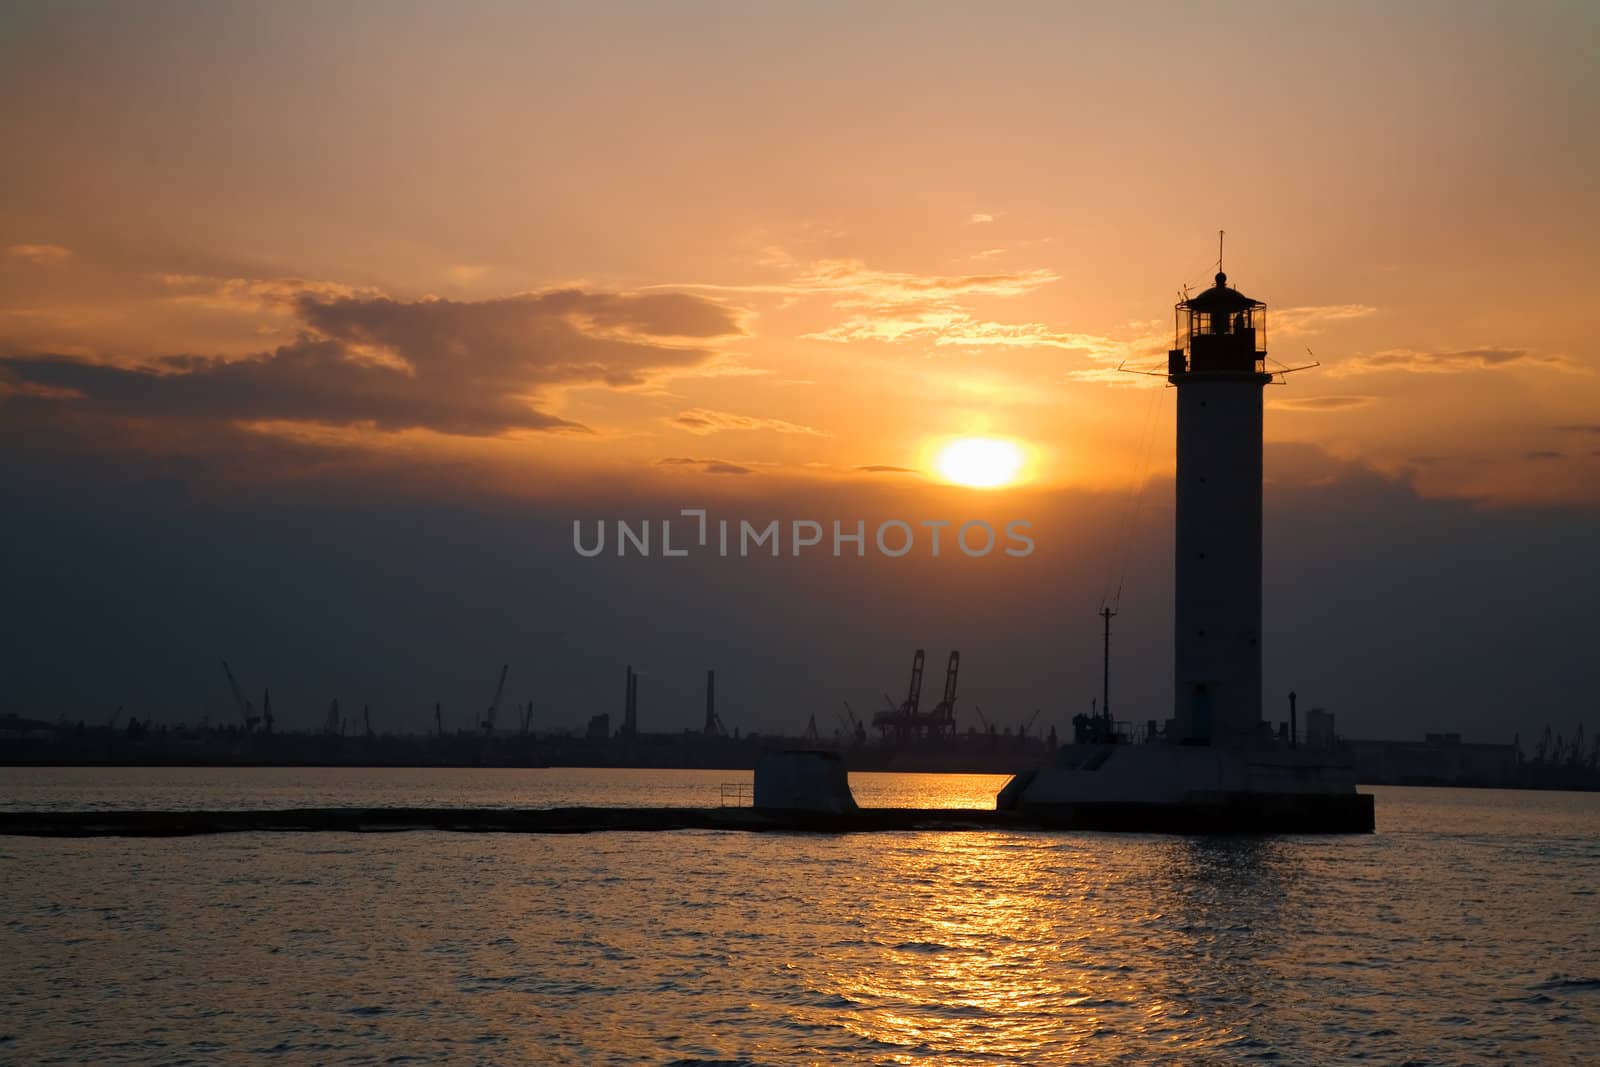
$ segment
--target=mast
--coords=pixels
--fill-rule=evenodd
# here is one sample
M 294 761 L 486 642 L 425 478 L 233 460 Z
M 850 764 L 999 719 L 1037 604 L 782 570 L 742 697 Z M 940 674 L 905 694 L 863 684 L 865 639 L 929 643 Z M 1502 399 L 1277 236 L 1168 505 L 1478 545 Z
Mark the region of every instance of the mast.
M 1108 739 L 1114 735 L 1114 724 L 1109 705 L 1109 668 L 1111 629 L 1111 620 L 1117 613 L 1108 605 L 1103 605 L 1100 615 L 1104 622 L 1103 639 L 1103 679 L 1101 703 L 1101 711 L 1104 721 Z

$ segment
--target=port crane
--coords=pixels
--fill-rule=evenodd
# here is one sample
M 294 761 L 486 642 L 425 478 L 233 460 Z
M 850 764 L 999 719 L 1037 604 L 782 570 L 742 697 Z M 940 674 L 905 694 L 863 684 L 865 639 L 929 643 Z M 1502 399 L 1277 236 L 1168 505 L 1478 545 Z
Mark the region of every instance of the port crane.
M 866 727 L 854 712 L 848 701 L 843 701 L 845 712 L 848 717 L 848 726 L 849 732 L 857 744 L 864 744 L 867 736 Z
M 949 736 L 955 734 L 955 706 L 960 660 L 960 652 L 952 650 L 949 657 L 943 694 L 941 700 L 929 714 L 925 727 L 931 735 Z
M 898 739 L 905 740 L 917 737 L 920 733 L 919 710 L 925 659 L 925 650 L 917 649 L 914 654 L 907 696 L 904 702 L 896 709 L 890 700 L 890 707 L 874 715 L 873 723 L 886 739 L 892 735 Z
M 435 719 L 436 735 L 441 738 L 444 736 L 442 721 L 442 711 L 440 703 L 436 702 L 434 711 L 435 713 Z
M 1033 713 L 1020 729 L 1019 736 L 1025 738 L 1029 735 L 1032 728 L 1039 717 L 1042 709 L 1036 709 Z
M 234 699 L 239 711 L 246 732 L 251 732 L 261 720 L 253 706 L 244 695 L 227 661 L 223 659 L 222 664 Z
M 705 716 L 703 730 L 704 736 L 727 737 L 729 733 L 716 710 L 715 687 L 715 669 L 708 669 L 706 679 Z
M 343 731 L 343 726 L 337 698 L 333 698 L 324 721 L 324 733 L 331 736 L 341 735 Z
M 496 715 L 503 693 L 509 668 L 508 664 L 502 666 L 496 690 L 493 699 L 486 712 L 484 718 L 480 724 L 486 737 L 492 735 L 494 730 Z
M 981 706 L 974 705 L 975 712 L 983 728 L 984 732 L 991 735 L 995 734 L 995 728 L 987 719 L 982 711 Z

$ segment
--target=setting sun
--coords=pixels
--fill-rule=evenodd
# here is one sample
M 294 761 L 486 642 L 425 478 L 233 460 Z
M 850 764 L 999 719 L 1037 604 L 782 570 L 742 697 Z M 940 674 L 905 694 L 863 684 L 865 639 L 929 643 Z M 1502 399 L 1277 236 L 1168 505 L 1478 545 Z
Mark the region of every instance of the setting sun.
M 961 438 L 948 443 L 938 453 L 935 464 L 940 476 L 949 482 L 975 488 L 997 488 L 1011 483 L 1016 480 L 1023 467 L 1024 457 L 1022 450 L 1012 442 L 988 438 Z

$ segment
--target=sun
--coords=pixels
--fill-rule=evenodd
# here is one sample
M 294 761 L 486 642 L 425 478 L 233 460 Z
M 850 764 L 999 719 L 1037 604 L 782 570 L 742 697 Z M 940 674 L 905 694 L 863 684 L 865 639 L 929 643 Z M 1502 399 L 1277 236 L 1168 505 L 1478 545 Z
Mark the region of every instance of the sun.
M 998 488 L 1015 482 L 1023 469 L 1025 457 L 1021 448 L 1012 442 L 991 438 L 972 437 L 953 440 L 940 449 L 935 460 L 935 465 L 940 475 L 948 482 L 974 488 Z

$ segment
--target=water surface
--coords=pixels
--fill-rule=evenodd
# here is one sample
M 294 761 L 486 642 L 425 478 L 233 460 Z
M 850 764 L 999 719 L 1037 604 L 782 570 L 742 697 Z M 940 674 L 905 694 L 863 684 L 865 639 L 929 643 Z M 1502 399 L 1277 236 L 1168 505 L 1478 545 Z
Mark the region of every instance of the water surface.
M 1589 1063 L 1600 1026 L 1600 796 L 1377 788 L 1379 834 L 1353 837 L 1177 838 L 1116 834 L 918 833 L 829 836 L 698 832 L 548 836 L 449 834 L 250 834 L 170 840 L 0 840 L 0 900 L 4 906 L 0 1058 L 20 1062 L 940 1063 Z M 592 791 L 665 789 L 651 772 L 590 772 Z M 938 795 L 951 784 L 888 775 L 884 795 Z M 459 796 L 498 791 L 435 770 Z M 367 794 L 413 789 L 404 776 Z

